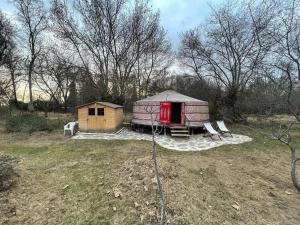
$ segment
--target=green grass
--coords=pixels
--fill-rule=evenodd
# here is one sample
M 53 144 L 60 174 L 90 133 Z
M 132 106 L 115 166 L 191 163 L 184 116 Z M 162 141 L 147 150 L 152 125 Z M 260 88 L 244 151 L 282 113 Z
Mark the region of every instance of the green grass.
M 14 205 L 17 211 L 16 216 L 0 215 L 0 223 L 6 220 L 13 224 L 157 224 L 156 217 L 152 214 L 158 212 L 157 195 L 155 187 L 151 180 L 154 176 L 152 172 L 151 151 L 151 143 L 143 141 L 111 141 L 89 140 L 72 140 L 63 137 L 62 133 L 54 132 L 50 133 L 16 134 L 0 133 L 0 152 L 6 154 L 14 156 L 20 160 L 17 170 L 20 175 L 17 186 L 10 191 L 10 204 Z M 167 202 L 167 218 L 171 224 L 297 224 L 300 220 L 299 212 L 300 208 L 300 200 L 292 185 L 289 173 L 289 150 L 283 145 L 274 140 L 270 140 L 253 131 L 241 126 L 233 126 L 234 132 L 249 135 L 255 139 L 251 142 L 239 145 L 228 145 L 202 152 L 179 152 L 158 148 L 158 159 Z M 122 192 L 122 198 L 115 198 L 113 192 L 115 187 Z M 236 202 L 242 207 L 239 211 L 232 208 Z M 300 140 L 295 144 L 300 150 Z M 134 207 L 135 202 L 142 206 Z M 144 185 L 150 190 L 145 192 Z M 286 191 L 293 193 L 287 196 Z M 112 207 L 117 207 L 115 212 Z

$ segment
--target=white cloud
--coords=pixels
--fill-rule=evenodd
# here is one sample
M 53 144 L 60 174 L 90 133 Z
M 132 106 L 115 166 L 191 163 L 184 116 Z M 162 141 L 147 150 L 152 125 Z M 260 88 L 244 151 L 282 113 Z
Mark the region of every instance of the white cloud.
M 204 22 L 208 15 L 210 10 L 209 8 L 209 4 L 215 4 L 219 3 L 224 0 L 197 0 L 199 1 L 193 0 L 151 0 L 149 4 L 153 5 L 154 9 L 159 9 L 161 14 L 161 23 L 166 30 L 168 31 L 168 35 L 174 47 L 177 47 L 179 43 L 179 35 L 183 32 L 190 29 L 195 27 Z

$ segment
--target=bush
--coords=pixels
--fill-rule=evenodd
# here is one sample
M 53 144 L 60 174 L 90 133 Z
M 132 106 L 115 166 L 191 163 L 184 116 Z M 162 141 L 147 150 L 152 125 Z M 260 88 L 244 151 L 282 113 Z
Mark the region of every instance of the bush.
M 6 120 L 6 130 L 9 132 L 29 132 L 29 133 L 37 131 L 48 131 L 52 130 L 52 127 L 48 122 L 46 118 L 38 115 L 39 114 L 34 113 L 30 113 L 26 112 L 27 113 L 19 113 L 15 115 L 10 115 Z
M 8 114 L 9 116 L 10 112 L 10 111 L 8 107 L 0 107 L 0 122 L 2 120 L 6 120 Z
M 0 155 L 0 191 L 4 191 L 9 189 L 14 183 L 14 179 L 17 175 L 17 174 L 14 170 L 13 163 L 14 165 L 15 159 L 9 156 L 5 155 Z
M 20 101 L 16 101 L 12 99 L 10 100 L 9 101 L 9 107 L 14 109 L 18 109 L 23 111 L 27 111 L 28 109 L 28 103 L 27 103 Z

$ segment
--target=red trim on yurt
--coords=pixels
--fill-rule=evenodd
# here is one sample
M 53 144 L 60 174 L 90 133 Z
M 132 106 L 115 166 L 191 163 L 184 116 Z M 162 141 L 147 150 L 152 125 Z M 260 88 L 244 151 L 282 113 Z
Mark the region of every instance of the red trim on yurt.
M 171 102 L 160 102 L 160 123 L 163 124 L 170 124 L 171 116 Z

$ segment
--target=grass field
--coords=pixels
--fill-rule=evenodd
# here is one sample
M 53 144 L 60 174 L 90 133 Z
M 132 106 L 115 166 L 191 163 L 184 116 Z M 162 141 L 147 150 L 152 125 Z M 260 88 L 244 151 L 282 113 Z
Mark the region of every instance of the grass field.
M 143 141 L 111 141 L 89 140 L 73 140 L 63 137 L 62 132 L 42 132 L 30 134 L 9 134 L 0 128 L 0 154 L 8 154 L 16 157 L 20 160 L 16 168 L 19 175 L 15 186 L 9 191 L 0 194 L 0 224 L 114 224 L 118 225 L 129 224 L 157 224 L 158 207 L 157 202 L 156 185 L 153 181 L 154 176 L 152 164 L 150 159 L 151 151 L 151 143 Z M 292 185 L 290 177 L 289 150 L 283 145 L 275 141 L 264 138 L 259 133 L 240 126 L 234 126 L 234 132 L 251 136 L 254 141 L 240 145 L 229 145 L 206 151 L 198 152 L 179 152 L 159 148 L 159 154 L 158 158 L 167 202 L 167 219 L 169 224 L 281 224 L 300 224 L 300 196 Z M 300 150 L 300 134 L 296 132 L 298 140 L 296 144 Z M 114 197 L 117 192 L 121 197 Z

